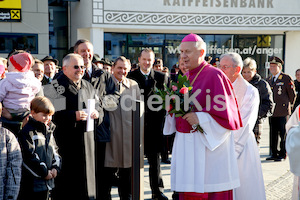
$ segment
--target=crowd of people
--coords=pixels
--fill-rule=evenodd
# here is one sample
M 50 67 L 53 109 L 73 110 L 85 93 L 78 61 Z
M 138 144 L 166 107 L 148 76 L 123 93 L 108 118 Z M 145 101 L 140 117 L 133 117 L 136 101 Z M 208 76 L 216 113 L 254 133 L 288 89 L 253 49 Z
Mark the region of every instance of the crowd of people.
M 283 60 L 274 56 L 269 58 L 271 75 L 266 81 L 258 74 L 256 61 L 250 57 L 243 60 L 238 53 L 225 53 L 211 64 L 212 58 L 206 55 L 206 44 L 199 35 L 189 34 L 181 41 L 179 61 L 170 69 L 165 67 L 161 58 L 156 58 L 154 53 L 149 47 L 142 50 L 138 58 L 138 64 L 131 65 L 130 60 L 121 55 L 113 62 L 94 53 L 92 43 L 84 39 L 78 40 L 74 46 L 74 52 L 67 54 L 63 59 L 60 68 L 58 59 L 48 56 L 40 60 L 22 50 L 16 50 L 10 53 L 6 59 L 0 57 L 0 114 L 1 118 L 0 139 L 1 156 L 0 161 L 0 199 L 12 199 L 25 200 L 29 199 L 44 200 L 74 199 L 86 200 L 95 199 L 111 200 L 111 187 L 118 186 L 120 200 L 128 200 L 132 198 L 131 170 L 133 161 L 132 152 L 132 111 L 135 100 L 143 100 L 145 104 L 144 125 L 143 123 L 144 153 L 149 165 L 149 180 L 153 199 L 166 200 L 160 162 L 171 164 L 171 188 L 173 192 L 173 199 L 192 199 L 225 200 L 266 199 L 263 177 L 258 147 L 262 130 L 263 119 L 269 118 L 271 155 L 266 160 L 281 162 L 285 160 L 287 155 L 285 144 L 287 121 L 293 110 L 299 114 L 300 84 L 300 70 L 296 70 L 296 81 L 282 71 Z M 150 104 L 157 89 L 162 90 L 178 81 L 179 75 L 186 75 L 191 84 L 193 94 L 202 91 L 211 96 L 209 100 L 206 95 L 197 95 L 193 101 L 193 110 L 183 116 L 176 116 L 163 109 L 158 109 L 160 104 Z M 295 115 L 292 122 L 288 122 L 287 131 L 300 120 Z M 194 128 L 199 126 L 204 130 L 203 134 Z M 172 152 L 172 160 L 167 156 Z

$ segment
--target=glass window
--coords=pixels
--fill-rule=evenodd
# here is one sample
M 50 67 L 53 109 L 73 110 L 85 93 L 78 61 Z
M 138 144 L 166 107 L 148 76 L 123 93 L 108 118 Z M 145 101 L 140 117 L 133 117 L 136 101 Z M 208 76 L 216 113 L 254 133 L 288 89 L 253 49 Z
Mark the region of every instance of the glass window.
M 63 3 L 53 6 L 49 6 L 49 53 L 52 57 L 62 61 L 63 57 L 65 56 L 68 51 L 68 40 L 65 38 L 68 38 L 68 12 L 67 3 Z M 58 64 L 62 65 L 61 61 L 60 63 Z
M 250 57 L 254 58 L 256 60 L 258 68 L 257 69 L 258 73 L 264 78 L 268 77 L 269 73 L 265 66 L 265 64 L 269 57 L 274 55 L 283 58 L 283 53 L 284 35 L 214 35 L 202 35 L 200 35 L 207 44 L 207 54 L 213 58 L 210 63 L 216 66 L 221 55 L 228 52 L 235 52 L 240 54 L 243 59 Z M 179 46 L 182 40 L 186 34 L 133 34 L 111 33 L 105 33 L 105 57 L 112 60 L 122 55 L 130 59 L 132 63 L 137 63 L 139 54 L 142 49 L 147 47 L 152 49 L 155 53 L 156 58 L 162 58 L 165 66 L 167 66 L 170 70 L 176 64 L 177 64 L 180 53 Z
M 127 57 L 126 40 L 127 34 L 111 33 L 104 33 L 104 54 L 105 58 L 107 58 L 111 60 L 115 60 L 118 57 L 122 55 L 126 57 Z
M 164 34 L 128 34 L 128 45 L 131 46 L 158 46 L 156 45 L 161 46 L 164 44 Z
M 263 78 L 267 78 L 269 75 L 269 71 L 265 66 L 267 61 L 270 56 L 277 56 L 281 58 L 283 58 L 283 35 L 235 35 L 234 38 L 234 48 L 239 50 L 240 51 L 236 53 L 239 53 L 242 57 L 244 59 L 248 57 L 252 58 L 256 61 L 257 65 L 257 71 Z
M 180 51 L 179 47 L 182 39 L 184 38 L 185 34 L 166 34 L 165 49 L 165 56 L 164 65 L 170 69 L 172 69 L 173 65 L 177 64 L 179 59 Z
M 10 52 L 14 49 L 20 49 L 29 51 L 34 54 L 38 54 L 38 34 L 34 34 L 14 33 L 0 33 L 0 53 L 8 53 Z

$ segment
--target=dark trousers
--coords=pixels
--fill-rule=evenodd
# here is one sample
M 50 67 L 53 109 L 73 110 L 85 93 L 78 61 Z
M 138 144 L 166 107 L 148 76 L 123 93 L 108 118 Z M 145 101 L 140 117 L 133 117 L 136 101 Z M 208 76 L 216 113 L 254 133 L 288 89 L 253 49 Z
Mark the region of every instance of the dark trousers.
M 175 136 L 175 134 L 171 134 L 173 135 L 167 135 L 169 136 L 164 135 L 163 138 L 163 143 L 161 155 L 162 161 L 167 160 L 169 157 L 169 152 L 171 155 L 172 151 L 173 143 Z
M 49 199 L 49 192 L 48 190 L 39 192 L 33 192 L 32 189 L 28 189 L 26 190 L 21 190 L 18 197 L 18 200 L 47 200 Z
M 148 160 L 149 166 L 149 175 L 150 185 L 152 192 L 152 194 L 158 194 L 161 192 L 163 192 L 164 188 L 162 176 L 160 168 L 160 158 L 159 153 L 150 153 L 152 154 L 147 154 L 146 156 Z
M 11 131 L 17 138 L 18 136 L 20 129 L 21 131 L 23 121 L 26 116 L 28 116 L 29 112 L 30 111 L 28 111 L 24 112 L 16 113 L 12 114 L 11 112 L 12 118 L 11 120 L 4 118 L 6 117 L 1 117 L 0 120 L 2 122 L 2 126 L 7 129 Z
M 287 121 L 287 117 L 271 117 L 269 118 L 270 132 L 270 143 L 271 155 L 275 157 L 281 156 L 279 157 L 285 157 L 286 153 L 285 145 L 285 141 L 286 131 L 285 126 Z M 280 136 L 280 149 L 279 152 L 277 148 L 278 146 L 278 136 Z
M 167 160 L 169 157 L 169 146 L 168 142 L 169 144 L 168 138 L 167 136 L 163 136 L 163 144 L 162 148 L 161 157 L 162 161 Z
M 131 168 L 114 168 L 104 167 L 102 173 L 103 171 L 100 182 L 100 186 L 97 199 L 106 200 L 111 200 L 111 189 L 113 182 L 115 172 L 116 173 L 118 173 L 118 190 L 119 196 L 121 200 L 129 200 L 132 198 L 131 189 Z
M 104 142 L 96 142 L 96 196 L 97 200 L 98 200 L 102 199 L 101 195 L 99 195 L 104 193 L 103 188 L 106 183 L 103 182 L 102 178 L 104 175 L 102 174 L 106 174 L 104 172 L 104 163 L 105 155 L 106 143 Z

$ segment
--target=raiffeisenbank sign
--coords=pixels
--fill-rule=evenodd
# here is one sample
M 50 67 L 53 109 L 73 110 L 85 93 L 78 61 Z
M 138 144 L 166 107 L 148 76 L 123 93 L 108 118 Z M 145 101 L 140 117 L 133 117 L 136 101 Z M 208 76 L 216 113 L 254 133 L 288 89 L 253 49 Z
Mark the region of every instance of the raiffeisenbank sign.
M 228 8 L 273 8 L 273 0 L 201 0 L 163 0 L 163 5 L 166 6 L 179 6 L 198 7 L 202 7 L 217 8 L 221 7 Z
M 103 11 L 104 23 L 117 24 L 172 25 L 194 25 L 235 26 L 239 25 L 252 26 L 300 26 L 300 0 L 125 0 L 104 0 Z
M 145 11 L 152 12 L 187 13 L 226 13 L 230 14 L 234 13 L 249 14 L 300 14 L 300 0 L 125 0 L 127 1 L 121 0 L 104 0 L 104 6 L 105 10 L 135 11 Z

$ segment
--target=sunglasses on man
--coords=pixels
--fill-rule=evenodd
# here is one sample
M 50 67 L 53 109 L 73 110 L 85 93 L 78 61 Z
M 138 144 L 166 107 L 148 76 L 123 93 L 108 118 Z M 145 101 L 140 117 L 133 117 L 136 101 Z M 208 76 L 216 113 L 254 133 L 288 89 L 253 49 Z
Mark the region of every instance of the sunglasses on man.
M 74 69 L 80 69 L 78 68 L 83 69 L 86 67 L 84 66 L 82 66 L 74 65 L 74 67 L 73 65 Z

